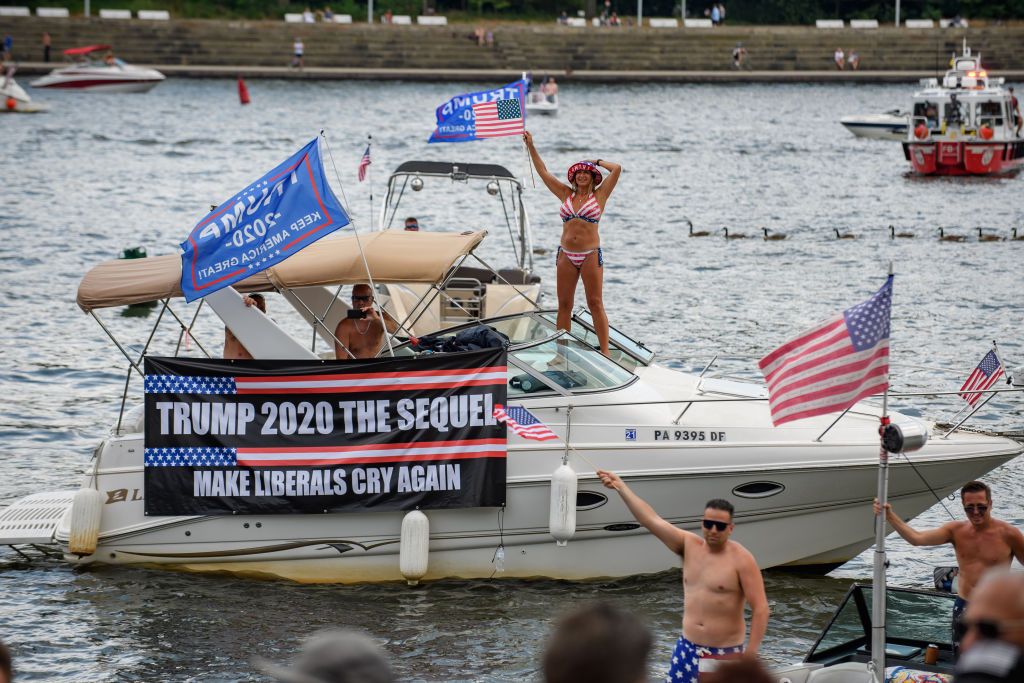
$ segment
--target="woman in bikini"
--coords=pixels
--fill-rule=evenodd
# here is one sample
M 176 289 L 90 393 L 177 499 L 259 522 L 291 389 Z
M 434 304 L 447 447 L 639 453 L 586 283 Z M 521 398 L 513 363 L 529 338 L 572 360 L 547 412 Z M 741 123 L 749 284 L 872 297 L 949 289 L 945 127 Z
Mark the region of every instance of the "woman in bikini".
M 562 202 L 559 212 L 563 227 L 560 245 L 556 257 L 558 311 L 557 324 L 560 329 L 569 330 L 577 283 L 582 277 L 587 302 L 602 351 L 606 356 L 609 352 L 609 328 L 602 297 L 603 279 L 603 253 L 598 232 L 598 223 L 608 200 L 621 174 L 621 166 L 606 160 L 582 161 L 572 165 L 567 174 L 569 186 L 562 182 L 549 172 L 536 149 L 530 133 L 524 131 L 524 139 L 538 173 L 546 186 Z M 608 177 L 603 179 L 602 168 L 608 171 Z

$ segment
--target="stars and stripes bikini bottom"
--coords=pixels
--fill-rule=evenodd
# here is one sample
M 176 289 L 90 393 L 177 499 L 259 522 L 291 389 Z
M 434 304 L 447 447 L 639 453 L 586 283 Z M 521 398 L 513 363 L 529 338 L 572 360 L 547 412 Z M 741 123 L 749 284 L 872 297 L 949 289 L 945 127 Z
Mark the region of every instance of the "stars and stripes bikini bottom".
M 588 256 L 596 251 L 598 259 L 598 266 L 602 267 L 604 263 L 603 250 L 600 246 L 595 250 L 590 250 L 582 252 L 576 252 L 568 251 L 559 246 L 556 255 L 556 266 L 559 256 L 564 254 L 571 264 L 580 270 L 584 262 Z
M 696 683 L 699 679 L 701 659 L 735 659 L 740 657 L 744 650 L 743 644 L 730 647 L 708 647 L 695 644 L 681 636 L 678 640 L 673 652 L 669 671 L 665 681 L 669 683 Z

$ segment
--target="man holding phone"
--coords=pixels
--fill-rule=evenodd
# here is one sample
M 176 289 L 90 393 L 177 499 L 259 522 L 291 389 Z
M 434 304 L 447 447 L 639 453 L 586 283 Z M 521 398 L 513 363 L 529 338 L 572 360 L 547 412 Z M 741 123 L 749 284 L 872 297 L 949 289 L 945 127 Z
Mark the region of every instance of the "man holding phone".
M 703 660 L 739 658 L 744 655 L 756 656 L 767 628 L 769 609 L 762 575 L 752 554 L 740 544 L 729 539 L 734 528 L 732 504 L 722 499 L 708 500 L 703 513 L 701 535 L 686 531 L 658 515 L 651 506 L 634 493 L 617 474 L 603 470 L 596 471 L 605 487 L 616 490 L 635 519 L 682 559 L 684 596 L 685 600 L 682 634 L 673 651 L 667 680 L 694 683 L 698 680 Z M 752 613 L 749 639 L 745 648 L 746 624 L 744 618 L 744 605 L 749 603 Z
M 382 309 L 384 321 L 374 306 L 373 290 L 368 284 L 357 284 L 352 289 L 352 307 L 336 327 L 334 335 L 341 344 L 335 343 L 336 359 L 369 358 L 376 357 L 384 341 L 385 325 L 388 332 L 393 334 L 398 328 L 398 323 Z

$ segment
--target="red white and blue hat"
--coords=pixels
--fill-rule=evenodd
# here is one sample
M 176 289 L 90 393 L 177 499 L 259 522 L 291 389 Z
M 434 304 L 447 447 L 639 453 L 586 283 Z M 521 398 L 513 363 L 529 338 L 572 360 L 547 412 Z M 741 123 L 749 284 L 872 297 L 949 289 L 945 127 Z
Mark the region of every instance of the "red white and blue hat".
M 587 161 L 581 161 L 574 164 L 568 169 L 567 176 L 568 180 L 571 184 L 575 184 L 575 176 L 578 171 L 587 171 L 591 173 L 593 177 L 593 186 L 595 187 L 601 183 L 603 178 L 600 170 L 594 163 Z

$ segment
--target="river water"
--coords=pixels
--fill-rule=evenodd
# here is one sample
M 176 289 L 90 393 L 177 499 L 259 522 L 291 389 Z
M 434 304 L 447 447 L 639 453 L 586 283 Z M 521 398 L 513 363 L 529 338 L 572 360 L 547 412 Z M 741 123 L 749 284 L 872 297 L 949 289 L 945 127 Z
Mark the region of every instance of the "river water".
M 842 114 L 878 112 L 905 104 L 911 88 L 891 85 L 646 85 L 565 87 L 559 117 L 528 121 L 548 166 L 559 175 L 577 159 L 601 157 L 622 163 L 626 170 L 600 225 L 606 253 L 605 299 L 613 324 L 645 341 L 670 366 L 697 371 L 717 353 L 722 372 L 756 378 L 755 359 L 801 329 L 865 298 L 882 284 L 890 259 L 897 273 L 893 314 L 893 383 L 895 390 L 955 390 L 995 338 L 1009 366 L 1024 365 L 1020 332 L 1024 242 L 978 243 L 977 226 L 1003 236 L 1024 224 L 1020 202 L 1023 179 L 925 179 L 910 177 L 899 144 L 855 139 L 837 123 Z M 341 181 L 327 168 L 363 230 L 369 225 L 369 186 L 379 195 L 388 171 L 407 159 L 497 162 L 529 177 L 521 144 L 514 139 L 427 146 L 434 107 L 472 84 L 250 82 L 253 104 L 242 109 L 233 82 L 171 80 L 144 96 L 40 95 L 53 109 L 39 116 L 4 117 L 0 145 L 4 187 L 0 209 L 0 337 L 0 506 L 36 491 L 74 488 L 93 448 L 116 419 L 125 365 L 96 324 L 74 305 L 77 282 L 88 268 L 130 246 L 144 244 L 152 255 L 172 252 L 210 203 L 219 203 L 325 129 Z M 535 679 L 545 637 L 557 615 L 588 598 L 606 598 L 640 613 L 657 635 L 650 676 L 661 675 L 680 624 L 679 572 L 614 581 L 444 582 L 422 586 L 310 586 L 120 568 L 76 572 L 56 562 L 27 563 L 0 551 L 0 638 L 13 646 L 20 681 L 262 681 L 250 661 L 254 654 L 283 661 L 294 655 L 301 638 L 319 627 L 342 626 L 366 630 L 387 649 L 404 681 L 507 681 Z M 764 655 L 777 663 L 800 658 L 852 579 L 871 577 L 869 552 L 822 578 L 767 573 L 772 615 Z M 481 190 L 428 185 L 414 210 L 428 230 L 493 227 L 495 255 L 502 257 L 500 210 Z M 892 581 L 902 585 L 927 586 L 933 565 L 953 562 L 950 548 L 913 551 L 897 538 L 892 541 Z M 998 516 L 1024 525 L 1022 464 L 1019 459 L 990 474 Z M 525 193 L 538 246 L 554 251 L 560 233 L 556 202 L 539 184 Z M 997 430 L 1024 431 L 1021 398 L 1008 394 L 982 411 L 973 425 Z M 759 235 L 761 226 L 789 235 L 785 241 L 686 237 L 686 217 L 699 229 Z M 902 399 L 894 408 L 935 419 L 950 415 L 956 404 L 950 399 Z M 105 318 L 122 338 L 141 343 L 152 319 L 123 317 L 114 311 Z M 371 183 L 356 183 L 356 169 L 368 133 L 374 137 Z M 937 227 L 972 238 L 962 245 L 938 242 Z M 950 517 L 938 503 L 918 523 L 937 524 Z M 536 263 L 548 284 L 554 276 L 550 252 Z M 888 240 L 890 223 L 915 238 Z M 174 343 L 159 339 L 154 351 L 167 353 Z M 835 228 L 857 239 L 836 240 Z

